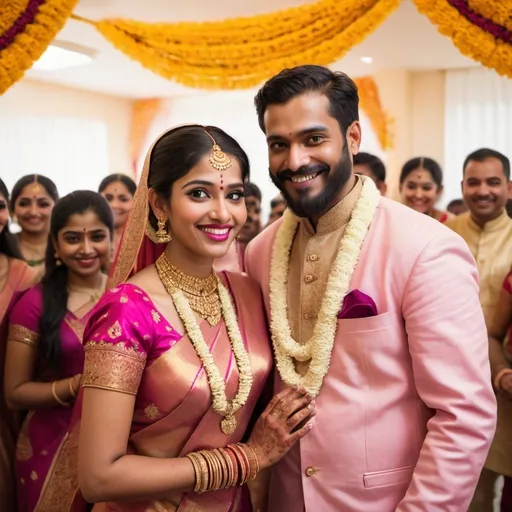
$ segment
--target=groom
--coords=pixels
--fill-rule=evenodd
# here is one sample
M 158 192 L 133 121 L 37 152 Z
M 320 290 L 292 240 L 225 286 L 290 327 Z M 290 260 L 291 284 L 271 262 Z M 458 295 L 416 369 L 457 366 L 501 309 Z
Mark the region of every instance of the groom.
M 259 123 L 267 139 L 271 179 L 281 191 L 291 210 L 256 238 L 246 250 L 246 271 L 260 284 L 268 310 L 276 359 L 276 391 L 287 385 L 302 384 L 316 397 L 316 427 L 274 468 L 270 481 L 269 512 L 309 512 L 466 512 L 495 430 L 496 406 L 490 378 L 486 329 L 478 297 L 476 265 L 463 240 L 434 220 L 379 195 L 372 181 L 354 174 L 352 161 L 361 144 L 361 129 L 358 119 L 358 89 L 346 74 L 315 66 L 303 66 L 283 71 L 263 85 L 255 100 Z

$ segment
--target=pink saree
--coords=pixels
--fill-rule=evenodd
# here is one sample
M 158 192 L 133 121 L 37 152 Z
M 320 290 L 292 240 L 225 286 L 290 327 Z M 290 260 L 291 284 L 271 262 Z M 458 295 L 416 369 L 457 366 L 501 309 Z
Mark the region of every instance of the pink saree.
M 60 503 L 60 484 L 58 476 L 54 474 L 54 461 L 58 456 L 69 428 L 74 407 L 63 407 L 56 404 L 55 407 L 35 410 L 29 412 L 24 422 L 17 442 L 15 458 L 15 472 L 19 512 L 44 512 L 64 509 L 56 508 Z M 68 312 L 61 326 L 61 342 L 62 358 L 61 371 L 56 374 L 44 368 L 38 370 L 37 380 L 50 382 L 56 380 L 70 377 L 82 372 L 84 359 L 82 340 L 83 329 L 90 313 L 80 319 Z M 9 319 L 9 340 L 35 346 L 39 340 L 38 327 L 42 309 L 42 288 L 38 285 L 26 292 L 14 306 Z
M 242 439 L 272 366 L 272 357 L 260 291 L 249 277 L 237 274 L 222 274 L 221 278 L 230 291 L 235 303 L 240 330 L 250 356 L 253 374 L 253 387 L 247 402 L 237 414 L 238 428 L 231 436 L 224 435 L 220 428 L 221 417 L 211 409 L 211 393 L 203 367 L 188 337 L 177 332 L 159 312 L 144 291 L 132 284 L 122 284 L 108 292 L 97 305 L 84 334 L 85 346 L 85 360 L 83 387 L 93 387 L 137 395 L 127 452 L 153 457 L 180 457 L 192 451 L 224 446 Z M 159 501 L 102 503 L 93 507 L 93 512 L 239 512 L 252 510 L 246 489 L 236 488 L 201 495 L 193 493 L 179 493 Z M 73 427 L 53 471 L 66 476 L 61 483 L 60 510 L 84 511 L 86 506 L 77 490 L 77 478 L 70 469 L 76 459 L 78 445 L 79 415 L 76 409 Z M 224 321 L 213 327 L 203 320 L 200 327 L 218 367 L 225 378 L 228 399 L 235 395 L 238 383 L 238 374 Z
M 239 426 L 232 435 L 225 435 L 219 427 L 223 418 L 212 410 L 211 392 L 202 363 L 187 335 L 176 331 L 154 305 L 150 298 L 141 288 L 126 282 L 130 276 L 154 263 L 166 246 L 152 242 L 154 233 L 148 224 L 149 205 L 147 180 L 153 145 L 148 154 L 107 287 L 112 288 L 95 307 L 84 334 L 85 360 L 82 386 L 105 389 L 136 396 L 127 453 L 163 458 L 181 457 L 193 451 L 225 446 L 242 440 L 271 369 L 273 359 L 261 293 L 256 283 L 246 275 L 224 272 L 219 275 L 231 295 L 236 311 L 239 328 L 251 361 L 253 384 L 247 403 L 235 414 Z M 191 492 L 170 494 L 166 500 L 135 502 L 113 502 L 94 504 L 93 512 L 248 512 L 252 509 L 246 487 L 226 490 L 201 494 Z M 61 476 L 59 511 L 83 512 L 87 507 L 78 490 L 76 468 L 79 438 L 81 391 L 75 410 L 70 431 L 54 464 L 53 473 Z M 228 401 L 235 396 L 238 386 L 238 372 L 224 320 L 213 327 L 203 320 L 200 328 L 216 364 L 225 380 Z
M 7 409 L 4 399 L 3 387 L 5 360 L 5 354 L 7 339 L 7 314 L 14 296 L 19 292 L 35 284 L 37 278 L 36 272 L 22 261 L 10 257 L 7 262 L 9 266 L 7 281 L 0 293 L 0 383 L 1 388 L 0 403 L 0 502 L 2 509 L 11 512 L 16 511 L 15 486 L 13 471 L 14 454 L 16 441 L 18 436 L 20 423 L 18 415 Z

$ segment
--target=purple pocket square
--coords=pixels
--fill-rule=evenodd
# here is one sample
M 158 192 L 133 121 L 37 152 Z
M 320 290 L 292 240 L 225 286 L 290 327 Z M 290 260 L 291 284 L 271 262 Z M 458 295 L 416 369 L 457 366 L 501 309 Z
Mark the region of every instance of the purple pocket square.
M 363 318 L 375 316 L 378 314 L 376 305 L 374 301 L 371 297 L 356 289 L 347 294 L 344 299 L 342 308 L 338 314 L 338 319 L 346 319 Z

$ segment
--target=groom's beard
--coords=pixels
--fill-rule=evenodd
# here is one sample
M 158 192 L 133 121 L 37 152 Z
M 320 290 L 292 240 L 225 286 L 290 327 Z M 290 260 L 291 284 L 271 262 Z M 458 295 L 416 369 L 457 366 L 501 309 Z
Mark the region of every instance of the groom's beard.
M 288 206 L 296 216 L 305 218 L 316 216 L 321 216 L 327 212 L 334 204 L 341 191 L 352 175 L 352 163 L 348 149 L 344 144 L 342 156 L 338 163 L 331 167 L 325 164 L 315 164 L 308 166 L 302 167 L 295 172 L 288 169 L 282 170 L 275 175 L 269 172 L 270 177 L 275 186 L 280 190 Z M 321 175 L 328 176 L 320 193 L 314 196 L 310 196 L 310 189 L 306 188 L 294 192 L 295 198 L 287 191 L 286 182 L 291 176 L 308 175 L 313 174 L 318 172 L 322 174 L 318 176 L 322 179 Z

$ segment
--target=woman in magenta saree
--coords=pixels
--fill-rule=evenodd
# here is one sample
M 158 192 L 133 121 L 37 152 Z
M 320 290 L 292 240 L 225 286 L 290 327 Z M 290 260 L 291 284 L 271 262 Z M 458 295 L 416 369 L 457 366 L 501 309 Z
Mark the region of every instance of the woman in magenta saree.
M 20 431 L 15 454 L 15 472 L 19 512 L 43 512 L 59 510 L 63 478 L 68 474 L 55 472 L 54 461 L 59 458 L 68 431 L 83 368 L 84 356 L 82 334 L 92 309 L 105 289 L 106 277 L 102 272 L 102 266 L 110 260 L 110 243 L 113 227 L 112 213 L 106 201 L 97 193 L 79 190 L 58 201 L 52 213 L 51 226 L 54 248 L 49 249 L 46 258 L 46 273 L 41 284 L 35 286 L 21 296 L 10 312 L 5 375 L 5 394 L 7 405 L 12 409 L 29 411 Z
M 37 281 L 37 272 L 25 263 L 19 250 L 16 238 L 9 230 L 9 194 L 5 184 L 0 178 L 0 386 L 3 386 L 7 337 L 7 316 L 12 303 L 18 294 L 34 285 Z M 16 508 L 15 489 L 13 471 L 14 451 L 20 425 L 19 415 L 7 409 L 3 395 L 3 388 L 0 398 L 0 503 L 4 510 L 15 512 Z
M 86 355 L 82 386 L 82 418 L 73 425 L 68 441 L 67 461 L 73 458 L 79 438 L 78 479 L 82 495 L 94 504 L 93 512 L 200 512 L 228 512 L 251 511 L 251 503 L 242 485 L 284 455 L 291 445 L 310 430 L 313 405 L 304 390 L 290 389 L 275 397 L 257 421 L 246 444 L 241 443 L 272 366 L 272 357 L 261 296 L 255 284 L 246 276 L 228 273 L 216 275 L 212 269 L 214 259 L 223 256 L 245 221 L 244 184 L 250 170 L 247 157 L 236 141 L 218 128 L 193 125 L 173 129 L 160 136 L 149 151 L 113 272 L 112 289 L 101 299 L 90 319 L 84 337 Z M 64 499 L 74 511 L 81 508 L 72 485 Z M 68 464 L 63 456 L 62 468 Z

